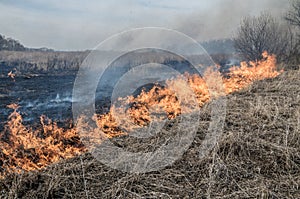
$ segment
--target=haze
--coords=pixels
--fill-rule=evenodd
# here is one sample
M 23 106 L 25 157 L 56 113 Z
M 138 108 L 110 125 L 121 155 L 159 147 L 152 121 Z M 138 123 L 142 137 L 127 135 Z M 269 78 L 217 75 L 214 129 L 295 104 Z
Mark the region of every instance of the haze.
M 46 47 L 58 50 L 79 50 L 92 49 L 103 40 L 116 33 L 133 28 L 149 26 L 153 26 L 164 27 L 179 30 L 191 36 L 199 41 L 232 37 L 238 25 L 241 18 L 248 15 L 256 15 L 263 11 L 267 11 L 279 18 L 283 16 L 289 4 L 288 0 L 192 0 L 188 1 L 184 0 L 178 0 L 174 1 L 170 0 L 153 1 L 147 0 L 113 0 L 109 1 L 99 0 L 92 0 L 88 1 L 80 0 L 52 0 L 48 1 L 40 0 L 29 0 L 25 1 L 17 0 L 0 0 L 0 23 L 1 29 L 0 34 L 19 40 L 23 44 L 28 47 Z

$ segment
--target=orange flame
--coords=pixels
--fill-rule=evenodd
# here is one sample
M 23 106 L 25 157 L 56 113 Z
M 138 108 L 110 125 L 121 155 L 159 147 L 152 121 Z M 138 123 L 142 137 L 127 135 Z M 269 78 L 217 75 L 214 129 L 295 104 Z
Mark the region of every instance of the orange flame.
M 103 139 L 100 134 L 100 129 L 105 134 L 105 138 L 109 138 L 121 135 L 125 135 L 133 129 L 139 128 L 148 124 L 153 121 L 161 120 L 163 117 L 171 119 L 181 114 L 190 112 L 191 110 L 185 109 L 180 105 L 182 102 L 189 103 L 189 99 L 179 99 L 174 90 L 179 89 L 183 91 L 188 90 L 188 86 L 195 94 L 197 102 L 200 107 L 212 99 L 221 95 L 220 92 L 223 88 L 214 88 L 210 92 L 206 83 L 210 81 L 220 81 L 224 87 L 225 95 L 246 87 L 255 81 L 278 76 L 282 71 L 278 72 L 276 69 L 276 57 L 264 51 L 262 60 L 248 63 L 242 62 L 240 67 L 232 67 L 227 78 L 223 78 L 216 72 L 209 70 L 206 71 L 203 78 L 197 75 L 192 75 L 186 74 L 173 80 L 167 81 L 165 89 L 157 85 L 147 92 L 143 91 L 136 97 L 130 96 L 118 100 L 123 104 L 130 104 L 130 108 L 112 106 L 109 113 L 102 115 L 96 115 L 94 119 L 97 125 L 97 129 L 93 129 L 94 137 L 96 141 Z M 80 140 L 75 128 L 71 126 L 65 129 L 60 127 L 55 123 L 41 115 L 40 121 L 41 127 L 36 129 L 31 128 L 23 125 L 21 116 L 17 111 L 18 105 L 12 104 L 7 106 L 13 110 L 0 136 L 0 176 L 12 172 L 17 172 L 34 170 L 42 168 L 61 159 L 70 158 L 86 151 L 86 149 Z M 81 121 L 77 125 L 85 129 L 88 125 Z M 151 115 L 152 111 L 163 114 Z M 187 93 L 185 98 L 189 98 Z M 123 128 L 119 128 L 121 123 Z
M 17 75 L 12 72 L 14 71 L 11 71 L 7 74 L 8 76 L 9 77 L 15 81 L 15 76 Z
M 226 92 L 227 93 L 231 93 L 246 87 L 253 83 L 255 81 L 261 80 L 269 78 L 273 78 L 277 76 L 284 71 L 277 72 L 276 67 L 276 59 L 275 55 L 270 55 L 266 52 L 265 52 L 261 55 L 263 55 L 263 59 L 259 61 L 255 62 L 243 62 L 241 63 L 241 67 L 232 67 L 230 70 L 230 75 L 229 73 L 230 78 L 226 79 L 223 80 Z
M 64 158 L 70 158 L 86 150 L 79 141 L 79 138 L 73 127 L 66 130 L 58 127 L 56 123 L 49 120 L 44 116 L 41 116 L 40 120 L 41 124 L 41 128 L 36 130 L 32 128 L 24 126 L 22 123 L 22 116 L 16 111 L 20 107 L 16 104 L 12 104 L 7 107 L 13 109 L 13 111 L 10 115 L 6 124 L 3 132 L 1 132 L 0 161 L 2 170 L 6 172 L 19 172 L 23 170 L 28 171 L 38 169 Z

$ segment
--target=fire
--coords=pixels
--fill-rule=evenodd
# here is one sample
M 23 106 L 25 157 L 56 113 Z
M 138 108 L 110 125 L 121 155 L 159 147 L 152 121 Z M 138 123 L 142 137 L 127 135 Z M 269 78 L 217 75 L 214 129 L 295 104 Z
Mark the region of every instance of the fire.
M 17 75 L 13 73 L 13 71 L 11 71 L 6 75 L 15 81 L 15 77 Z
M 112 105 L 109 113 L 102 115 L 95 115 L 94 119 L 98 129 L 92 129 L 96 142 L 104 136 L 99 134 L 100 130 L 105 134 L 105 139 L 126 134 L 132 130 L 145 126 L 154 121 L 159 121 L 163 119 L 173 119 L 179 115 L 191 112 L 190 108 L 183 108 L 180 103 L 192 103 L 189 98 L 189 93 L 185 93 L 180 99 L 175 91 L 178 90 L 185 91 L 191 89 L 195 95 L 197 103 L 200 107 L 214 98 L 219 97 L 220 93 L 209 92 L 206 81 L 222 81 L 226 95 L 246 87 L 255 81 L 278 76 L 282 71 L 278 72 L 276 69 L 276 57 L 265 52 L 262 60 L 248 63 L 242 62 L 240 67 L 232 67 L 226 77 L 217 80 L 217 77 L 221 77 L 218 72 L 207 70 L 203 77 L 196 75 L 186 74 L 175 79 L 167 81 L 165 87 L 155 85 L 149 92 L 143 91 L 136 97 L 130 96 L 119 99 L 119 106 Z M 86 151 L 86 149 L 80 140 L 76 128 L 71 125 L 69 128 L 61 128 L 54 122 L 44 116 L 40 116 L 40 127 L 35 129 L 22 124 L 22 118 L 16 109 L 20 108 L 16 104 L 12 104 L 7 107 L 13 110 L 7 121 L 3 131 L 0 135 L 0 176 L 5 176 L 7 173 L 27 171 L 40 169 L 59 160 L 73 157 Z M 79 122 L 78 125 L 82 128 L 88 127 L 84 122 Z M 216 91 L 223 88 L 215 88 Z M 130 105 L 126 107 L 123 105 Z
M 70 158 L 85 151 L 85 149 L 80 142 L 76 132 L 73 127 L 66 130 L 58 127 L 56 123 L 48 119 L 44 116 L 41 116 L 40 120 L 41 124 L 41 128 L 35 130 L 34 128 L 27 127 L 22 124 L 22 116 L 17 112 L 18 106 L 17 104 L 12 104 L 7 107 L 13 109 L 13 111 L 10 115 L 6 124 L 3 132 L 1 132 L 0 160 L 1 168 L 1 172 L 20 172 L 23 170 L 29 171 L 39 169 L 54 162 L 56 162 L 62 158 Z
M 151 118 L 149 110 L 155 105 L 158 109 L 154 112 L 164 111 L 169 119 L 174 118 L 180 114 L 188 113 L 189 111 L 182 111 L 180 104 L 175 94 L 171 89 L 174 85 L 181 86 L 181 91 L 187 90 L 183 86 L 182 81 L 184 81 L 181 76 L 174 80 L 167 81 L 167 87 L 163 88 L 155 86 L 148 92 L 143 92 L 135 98 L 132 95 L 123 99 L 119 99 L 120 103 L 126 105 L 131 105 L 131 109 L 124 110 L 125 105 L 120 108 L 112 107 L 109 113 L 98 118 L 97 123 L 99 128 L 104 130 L 108 135 L 112 132 L 119 132 L 119 134 L 127 134 L 118 130 L 118 124 L 122 124 L 124 130 L 129 132 L 132 130 L 148 124 L 154 120 L 159 120 L 159 118 Z M 224 86 L 225 94 L 229 94 L 246 87 L 255 81 L 256 81 L 268 78 L 273 78 L 277 76 L 281 73 L 276 70 L 276 59 L 275 55 L 269 55 L 266 51 L 263 54 L 263 59 L 256 62 L 242 62 L 240 67 L 235 66 L 231 68 L 229 74 L 227 74 L 228 78 L 224 78 L 221 80 Z M 197 100 L 200 107 L 212 99 L 220 96 L 223 92 L 212 93 L 215 91 L 221 91 L 223 88 L 215 88 L 210 91 L 206 83 L 208 81 L 217 81 L 220 76 L 219 72 L 211 71 L 209 68 L 205 73 L 203 78 L 197 75 L 184 74 L 187 79 L 189 87 L 193 90 L 196 95 Z
M 241 67 L 232 67 L 230 70 L 229 77 L 231 78 L 225 79 L 223 80 L 226 92 L 227 93 L 231 93 L 246 87 L 253 83 L 255 81 L 261 80 L 269 78 L 273 78 L 277 76 L 284 71 L 277 72 L 276 67 L 276 59 L 275 55 L 270 55 L 266 52 L 265 52 L 261 55 L 263 55 L 263 59 L 255 62 L 241 62 Z

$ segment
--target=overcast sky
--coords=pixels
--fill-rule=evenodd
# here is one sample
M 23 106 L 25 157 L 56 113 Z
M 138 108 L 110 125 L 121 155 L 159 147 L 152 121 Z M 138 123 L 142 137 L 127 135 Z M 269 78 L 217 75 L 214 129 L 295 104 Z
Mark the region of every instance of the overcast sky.
M 118 32 L 133 28 L 149 26 L 156 26 L 169 28 L 179 30 L 187 34 L 200 41 L 228 37 L 232 37 L 239 23 L 241 17 L 249 15 L 257 15 L 263 11 L 267 11 L 279 17 L 284 14 L 289 4 L 289 0 L 155 0 L 58 0 L 0 0 L 0 34 L 16 39 L 26 46 L 31 47 L 46 47 L 61 50 L 82 50 L 94 48 L 99 43 L 106 38 Z

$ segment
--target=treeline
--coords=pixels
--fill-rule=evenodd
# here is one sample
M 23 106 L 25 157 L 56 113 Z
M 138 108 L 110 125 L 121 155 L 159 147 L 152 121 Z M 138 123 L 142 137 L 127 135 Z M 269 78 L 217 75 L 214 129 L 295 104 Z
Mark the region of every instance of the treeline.
M 9 38 L 5 38 L 4 36 L 0 35 L 0 50 L 15 51 L 25 51 L 26 49 L 23 45 L 19 43 L 19 41 Z
M 61 52 L 55 51 L 51 49 L 45 48 L 28 48 L 22 45 L 19 41 L 9 38 L 5 38 L 5 36 L 0 35 L 0 67 L 1 76 L 6 76 L 8 72 L 13 70 L 15 74 L 19 75 L 31 73 L 44 73 L 48 72 L 57 73 L 75 71 L 77 71 L 80 65 L 88 53 L 87 51 L 81 52 Z

